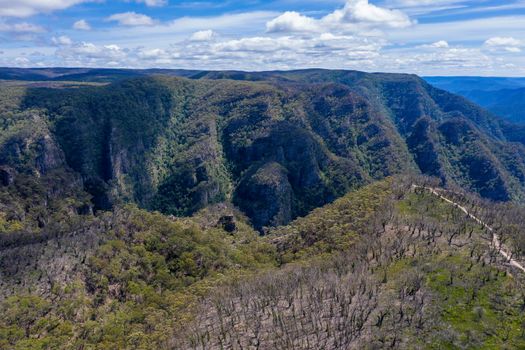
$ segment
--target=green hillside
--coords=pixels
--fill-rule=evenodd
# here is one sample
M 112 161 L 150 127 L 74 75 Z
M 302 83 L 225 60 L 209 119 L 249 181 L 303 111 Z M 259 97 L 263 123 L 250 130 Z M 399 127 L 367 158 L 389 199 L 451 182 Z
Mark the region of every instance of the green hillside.
M 14 117 L 4 114 L 3 119 L 7 135 L 20 131 L 29 113 L 38 113 L 50 136 L 65 159 L 65 166 L 81 176 L 84 190 L 92 196 L 95 209 L 109 209 L 116 203 L 136 203 L 141 207 L 179 216 L 189 215 L 213 203 L 232 201 L 249 217 L 256 228 L 283 224 L 333 200 L 365 183 L 392 175 L 413 171 L 442 178 L 443 184 L 455 184 L 494 200 L 523 201 L 525 180 L 524 138 L 522 128 L 509 125 L 460 97 L 433 88 L 417 77 L 406 75 L 369 74 L 356 72 L 311 70 L 292 72 L 249 73 L 221 72 L 203 73 L 191 80 L 161 76 L 123 80 L 106 86 L 65 88 L 5 87 L 19 112 L 20 125 L 11 125 Z M 21 134 L 3 142 L 2 158 L 8 157 L 8 145 L 19 145 Z M 9 158 L 1 162 L 9 165 Z

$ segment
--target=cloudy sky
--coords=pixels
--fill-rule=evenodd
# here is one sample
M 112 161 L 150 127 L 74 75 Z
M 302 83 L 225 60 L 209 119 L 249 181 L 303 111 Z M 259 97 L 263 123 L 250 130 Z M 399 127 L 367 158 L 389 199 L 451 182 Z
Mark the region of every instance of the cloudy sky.
M 525 76 L 525 0 L 249 0 L 245 1 L 219 0 L 0 0 L 0 66 L 37 67 L 52 66 L 75 67 L 83 66 L 98 67 L 218 69 L 264 70 L 316 67 L 414 73 L 424 75 L 458 75 Z

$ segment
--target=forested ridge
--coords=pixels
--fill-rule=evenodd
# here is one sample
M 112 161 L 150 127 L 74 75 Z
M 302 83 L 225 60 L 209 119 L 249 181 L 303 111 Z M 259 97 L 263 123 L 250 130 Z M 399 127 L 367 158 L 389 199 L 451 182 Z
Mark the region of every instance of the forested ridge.
M 422 349 L 525 348 L 525 275 L 502 252 L 523 265 L 525 247 L 523 199 L 525 194 L 525 139 L 522 127 L 508 123 L 460 97 L 434 88 L 416 76 L 321 70 L 249 73 L 237 72 L 42 70 L 29 71 L 13 70 L 0 85 L 0 314 L 0 348 L 13 349 L 313 349 L 411 348 Z

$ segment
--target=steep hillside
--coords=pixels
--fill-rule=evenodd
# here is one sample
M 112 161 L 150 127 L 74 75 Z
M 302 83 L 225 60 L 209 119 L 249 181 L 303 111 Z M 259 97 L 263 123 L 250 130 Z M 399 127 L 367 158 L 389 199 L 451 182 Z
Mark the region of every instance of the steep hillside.
M 455 184 L 491 199 L 522 201 L 525 195 L 525 134 L 523 129 L 503 122 L 465 99 L 434 88 L 414 75 L 370 74 L 351 71 L 306 70 L 302 71 L 253 73 L 235 72 L 202 72 L 188 79 L 159 76 L 122 80 L 106 86 L 83 86 L 51 88 L 15 85 L 4 85 L 4 98 L 11 101 L 11 109 L 2 115 L 5 133 L 0 159 L 6 173 L 21 172 L 17 167 L 21 160 L 13 160 L 13 151 L 28 160 L 36 156 L 30 167 L 35 175 L 41 165 L 36 159 L 46 159 L 63 172 L 71 175 L 70 183 L 80 191 L 90 193 L 95 209 L 109 209 L 117 203 L 136 203 L 141 207 L 175 215 L 190 215 L 212 203 L 232 202 L 246 214 L 257 229 L 284 224 L 319 207 L 368 182 L 396 174 L 416 172 L 439 177 L 443 184 Z M 47 144 L 31 151 L 19 145 L 37 142 L 23 135 L 33 135 L 37 123 L 30 122 L 33 115 L 39 115 Z
M 523 200 L 523 127 L 516 126 L 499 119 L 490 113 L 463 98 L 432 87 L 416 76 L 389 74 L 368 74 L 360 72 L 343 71 L 307 70 L 305 71 L 262 73 L 258 75 L 251 73 L 227 72 L 210 72 L 203 76 L 210 79 L 224 78 L 256 80 L 261 79 L 272 81 L 279 86 L 286 85 L 319 84 L 317 85 L 337 84 L 364 98 L 376 114 L 389 118 L 386 122 L 381 120 L 382 125 L 394 124 L 396 133 L 402 137 L 409 149 L 409 155 L 424 174 L 440 177 L 444 183 L 454 183 L 479 193 L 485 197 L 497 200 Z
M 83 176 L 86 190 L 92 194 L 97 208 L 105 208 L 119 200 L 136 202 L 144 207 L 178 215 L 189 214 L 209 204 L 230 199 L 248 214 L 256 227 L 284 223 L 334 199 L 372 178 L 379 178 L 412 168 L 410 157 L 402 141 L 387 118 L 372 110 L 367 102 L 344 87 L 334 87 L 326 91 L 315 85 L 287 89 L 264 83 L 195 81 L 162 78 L 125 81 L 108 87 L 69 90 L 30 89 L 23 100 L 24 107 L 45 110 L 48 114 L 58 143 L 62 146 L 68 165 Z M 331 101 L 334 95 L 346 97 L 340 101 Z M 348 139 L 350 129 L 355 135 Z

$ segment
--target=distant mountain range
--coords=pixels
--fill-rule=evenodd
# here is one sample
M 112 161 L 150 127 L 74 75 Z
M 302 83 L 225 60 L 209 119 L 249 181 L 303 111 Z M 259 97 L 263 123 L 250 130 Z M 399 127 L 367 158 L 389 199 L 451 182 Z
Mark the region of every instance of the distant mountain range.
M 427 82 L 436 87 L 465 97 L 473 102 L 499 116 L 515 123 L 525 123 L 525 78 L 501 77 L 486 77 L 464 76 L 449 77 L 443 76 L 423 77 Z M 147 69 L 111 69 L 89 68 L 0 68 L 0 79 L 46 82 L 69 81 L 75 81 L 99 83 L 108 83 L 127 78 L 157 75 L 185 77 L 195 79 L 205 76 L 210 72 L 197 70 Z M 248 78 L 246 72 L 236 72 L 231 71 L 216 74 L 228 74 L 228 79 L 237 79 L 244 80 Z M 275 72 L 263 72 L 261 73 L 250 74 L 249 80 L 260 80 Z
M 179 76 L 190 76 L 198 73 L 201 71 L 181 70 L 157 69 L 146 69 L 142 70 L 132 69 L 115 69 L 93 68 L 4 68 L 0 68 L 0 79 L 9 80 L 34 81 L 71 81 L 94 82 L 109 82 L 121 79 L 156 74 Z
M 425 80 L 436 87 L 461 95 L 489 110 L 495 114 L 511 121 L 519 123 L 525 123 L 525 78 L 485 77 L 426 77 Z

